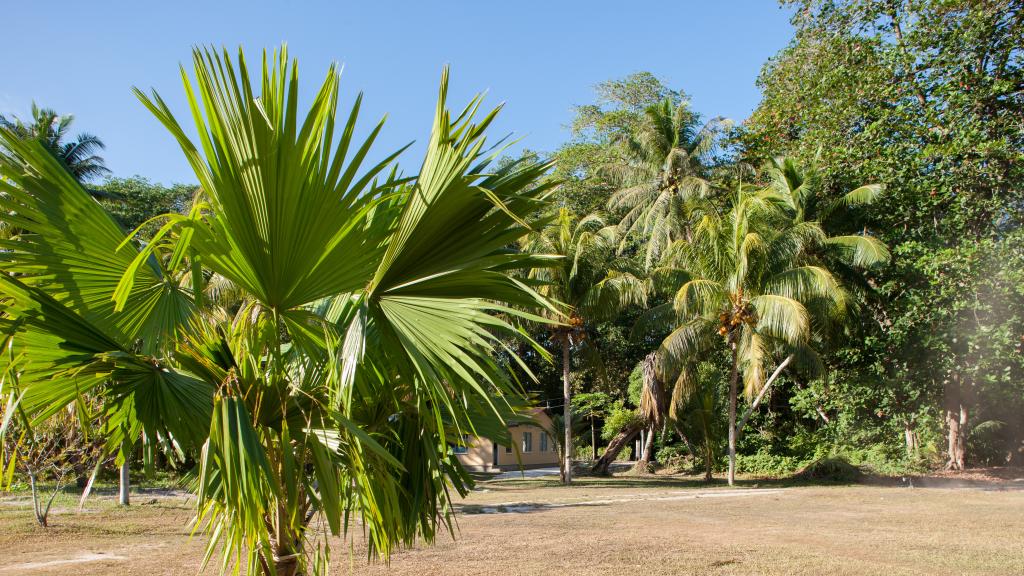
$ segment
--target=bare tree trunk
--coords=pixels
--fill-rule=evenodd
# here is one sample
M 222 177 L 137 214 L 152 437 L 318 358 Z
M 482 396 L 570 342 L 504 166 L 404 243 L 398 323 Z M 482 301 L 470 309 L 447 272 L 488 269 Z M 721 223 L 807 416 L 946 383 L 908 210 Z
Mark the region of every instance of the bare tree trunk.
M 129 460 L 126 456 L 124 461 L 120 469 L 119 503 L 121 506 L 130 506 L 130 500 L 129 493 L 130 485 L 130 478 L 129 474 L 130 470 L 129 464 Z
M 594 417 L 595 416 L 591 415 L 590 422 L 591 433 L 592 449 L 592 460 L 595 461 L 598 459 L 598 450 L 596 442 L 596 435 L 595 428 Z
M 609 470 L 610 464 L 614 462 L 620 452 L 637 434 L 642 429 L 640 425 L 633 425 L 622 430 L 611 440 L 601 457 L 594 463 L 591 469 L 592 472 L 599 475 L 607 475 Z
M 962 398 L 961 382 L 959 376 L 955 376 L 947 383 L 945 398 L 946 408 L 947 444 L 948 460 L 945 468 L 959 472 L 965 468 L 965 457 L 966 449 L 965 445 L 968 416 L 967 408 Z
M 655 429 L 653 423 L 647 429 L 643 444 L 642 454 L 637 465 L 637 468 L 642 471 L 647 471 L 651 461 L 654 444 L 655 434 Z
M 564 444 L 564 475 L 563 482 L 567 485 L 571 483 L 572 477 L 572 453 L 573 455 L 572 434 L 571 394 L 570 383 L 570 340 L 568 334 L 564 334 L 563 345 L 563 398 Z
M 918 437 L 916 431 L 914 430 L 913 423 L 909 418 L 904 423 L 904 437 L 907 454 L 912 455 L 918 451 Z
M 728 450 L 729 463 L 728 476 L 728 484 L 733 487 L 735 480 L 737 431 L 736 424 L 736 418 L 738 387 L 738 354 L 737 345 L 734 339 L 730 343 L 732 355 L 732 367 L 730 381 Z

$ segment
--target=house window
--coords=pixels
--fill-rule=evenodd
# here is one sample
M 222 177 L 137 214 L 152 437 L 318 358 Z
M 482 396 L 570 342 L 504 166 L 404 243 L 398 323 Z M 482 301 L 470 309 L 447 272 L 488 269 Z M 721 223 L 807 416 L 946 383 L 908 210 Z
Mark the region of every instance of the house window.
M 468 435 L 462 435 L 462 439 L 460 444 L 453 446 L 453 454 L 466 454 L 468 451 L 470 436 Z
M 548 452 L 548 435 L 546 432 L 542 431 L 540 434 L 539 452 Z
M 532 432 L 523 432 L 522 449 L 523 453 L 527 453 L 532 452 Z
M 505 449 L 505 453 L 512 453 L 512 449 L 511 446 L 506 446 Z

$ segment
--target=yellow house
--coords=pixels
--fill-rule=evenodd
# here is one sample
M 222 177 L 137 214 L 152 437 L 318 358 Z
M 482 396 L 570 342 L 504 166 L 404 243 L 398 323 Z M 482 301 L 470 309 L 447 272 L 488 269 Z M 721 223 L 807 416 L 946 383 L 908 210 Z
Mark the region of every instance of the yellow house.
M 452 449 L 461 463 L 467 470 L 478 471 L 513 470 L 522 468 L 532 468 L 554 466 L 558 466 L 558 456 L 554 441 L 545 429 L 532 423 L 510 423 L 509 431 L 515 446 L 503 446 L 483 437 L 466 437 L 464 446 L 457 446 Z M 546 427 L 550 427 L 550 418 L 542 410 L 538 409 L 530 416 Z

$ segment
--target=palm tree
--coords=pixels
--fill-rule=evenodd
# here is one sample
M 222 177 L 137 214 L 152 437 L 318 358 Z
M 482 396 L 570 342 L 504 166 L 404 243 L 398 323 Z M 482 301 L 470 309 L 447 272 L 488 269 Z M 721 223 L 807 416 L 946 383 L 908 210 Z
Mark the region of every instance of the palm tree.
M 571 482 L 572 452 L 572 428 L 571 360 L 573 352 L 603 375 L 603 364 L 593 339 L 589 337 L 588 329 L 593 322 L 609 319 L 626 305 L 645 300 L 646 284 L 632 273 L 626 261 L 616 256 L 617 232 L 615 227 L 607 225 L 601 215 L 593 214 L 580 218 L 565 208 L 560 208 L 547 226 L 532 232 L 521 242 L 526 252 L 553 254 L 563 257 L 553 266 L 533 269 L 529 275 L 530 280 L 541 284 L 538 291 L 547 298 L 560 304 L 562 311 L 547 316 L 552 320 L 561 322 L 551 330 L 551 338 L 560 344 L 562 352 L 563 408 L 564 433 L 562 471 L 565 484 Z
M 661 345 L 664 371 L 678 374 L 675 386 L 685 388 L 694 386 L 694 363 L 715 348 L 718 341 L 724 342 L 731 356 L 729 411 L 729 484 L 735 480 L 736 414 L 739 378 L 743 378 L 743 390 L 749 399 L 778 376 L 778 369 L 767 382 L 766 374 L 775 353 L 800 347 L 810 339 L 811 330 L 810 305 L 838 316 L 844 310 L 845 296 L 834 276 L 824 267 L 804 263 L 803 257 L 826 239 L 818 223 L 792 223 L 784 198 L 770 189 L 760 190 L 739 184 L 729 211 L 722 216 L 709 212 L 695 225 L 691 241 L 674 243 L 664 267 L 682 280 L 671 305 L 679 323 Z
M 103 158 L 97 154 L 106 147 L 97 136 L 81 132 L 70 141 L 66 141 L 70 136 L 69 132 L 74 119 L 73 115 L 58 115 L 54 110 L 38 107 L 33 101 L 31 113 L 32 117 L 31 122 L 24 122 L 16 117 L 8 118 L 0 114 L 0 126 L 21 139 L 38 141 L 59 161 L 78 182 L 84 183 L 109 174 Z
M 702 125 L 700 116 L 691 109 L 688 100 L 675 101 L 667 98 L 661 102 L 648 107 L 635 133 L 624 133 L 618 138 L 619 160 L 604 167 L 604 172 L 622 186 L 609 199 L 609 209 L 623 215 L 620 225 L 626 232 L 645 239 L 645 263 L 649 268 L 656 264 L 666 248 L 675 241 L 687 236 L 687 226 L 695 201 L 707 198 L 715 192 L 712 176 L 714 158 L 722 135 L 731 127 L 732 122 L 719 116 Z
M 530 161 L 492 170 L 483 135 L 497 110 L 476 121 L 479 96 L 456 116 L 446 109 L 447 70 L 444 75 L 424 161 L 415 177 L 400 178 L 391 155 L 370 167 L 362 167 L 382 124 L 361 143 L 353 142 L 359 98 L 335 138 L 339 72 L 332 66 L 304 118 L 299 116 L 297 71 L 284 50 L 266 56 L 255 84 L 245 60 L 205 49 L 194 51 L 195 82 L 183 80 L 200 142 L 194 145 L 159 95 L 136 94 L 178 141 L 203 189 L 189 215 L 170 214 L 150 242 L 139 248 L 42 145 L 0 127 L 0 143 L 12 153 L 0 157 L 0 209 L 17 214 L 17 224 L 34 233 L 0 244 L 7 253 L 0 278 L 3 306 L 0 326 L 13 342 L 5 367 L 18 373 L 13 405 L 38 421 L 89 394 L 103 400 L 105 438 L 113 451 L 139 437 L 175 458 L 191 447 L 199 448 L 198 523 L 210 536 L 205 563 L 221 549 L 221 569 L 286 576 L 327 572 L 330 548 L 309 525 L 319 517 L 334 536 L 346 533 L 358 521 L 373 553 L 386 557 L 395 548 L 452 528 L 450 488 L 465 494 L 471 481 L 450 449 L 464 433 L 508 440 L 506 421 L 525 407 L 524 395 L 492 353 L 504 338 L 519 334 L 510 323 L 530 308 L 554 311 L 544 298 L 512 275 L 552 259 L 526 250 L 509 251 L 527 227 L 542 228 L 548 221 L 538 218 L 552 187 L 539 181 L 550 165 Z M 219 276 L 230 283 L 238 306 L 216 306 L 205 299 L 207 283 Z

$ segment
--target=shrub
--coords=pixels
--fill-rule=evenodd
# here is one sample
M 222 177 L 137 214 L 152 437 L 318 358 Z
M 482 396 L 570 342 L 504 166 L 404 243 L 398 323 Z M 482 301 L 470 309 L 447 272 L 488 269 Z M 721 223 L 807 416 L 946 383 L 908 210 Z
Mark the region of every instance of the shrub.
M 801 465 L 800 459 L 793 456 L 784 456 L 761 451 L 753 454 L 745 455 L 737 454 L 737 472 L 771 476 L 782 476 L 790 474 L 797 470 Z
M 805 480 L 841 482 L 845 483 L 857 481 L 862 474 L 861 469 L 852 464 L 843 456 L 835 455 L 812 461 L 799 470 L 793 477 Z

